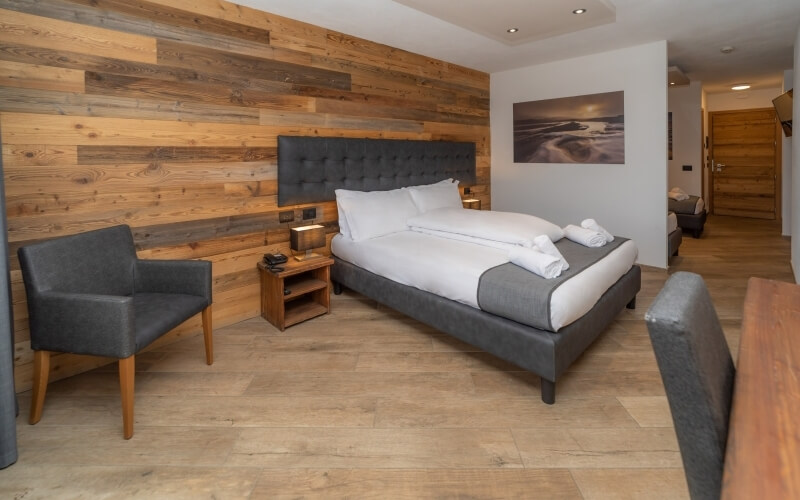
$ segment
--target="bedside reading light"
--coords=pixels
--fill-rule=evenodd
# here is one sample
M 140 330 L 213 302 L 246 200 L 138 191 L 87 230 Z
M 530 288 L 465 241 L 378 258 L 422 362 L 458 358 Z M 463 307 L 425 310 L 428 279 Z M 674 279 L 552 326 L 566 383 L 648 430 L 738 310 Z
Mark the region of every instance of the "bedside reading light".
M 302 261 L 310 258 L 319 257 L 319 255 L 311 251 L 315 248 L 325 247 L 326 242 L 325 229 L 323 225 L 313 225 L 291 228 L 290 233 L 290 247 L 293 251 L 304 252 L 306 253 L 299 256 L 295 256 L 296 259 Z
M 464 199 L 462 200 L 463 206 L 464 208 L 469 209 L 473 209 L 480 210 L 481 208 L 481 200 L 479 199 L 471 198 L 469 199 Z

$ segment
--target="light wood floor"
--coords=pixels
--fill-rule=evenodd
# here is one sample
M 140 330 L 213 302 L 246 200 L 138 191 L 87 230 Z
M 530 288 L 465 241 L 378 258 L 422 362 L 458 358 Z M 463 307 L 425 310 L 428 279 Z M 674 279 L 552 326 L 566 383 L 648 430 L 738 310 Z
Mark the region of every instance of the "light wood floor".
M 540 402 L 538 378 L 349 292 L 332 299 L 332 313 L 281 332 L 259 318 L 215 331 L 216 361 L 212 367 L 205 366 L 201 337 L 187 339 L 137 357 L 135 436 L 123 441 L 116 371 L 113 365 L 50 384 L 41 422 L 33 427 L 18 418 L 19 462 L 0 473 L 0 498 L 501 498 L 630 499 L 687 498 L 687 491 L 669 411 L 642 317 L 668 275 L 662 270 L 646 269 L 636 311 L 625 311 L 559 382 L 555 406 Z M 789 241 L 780 237 L 777 223 L 712 216 L 701 239 L 686 238 L 669 271 L 690 270 L 705 276 L 732 348 L 736 351 L 746 279 L 750 274 L 790 282 Z M 27 414 L 31 394 L 20 394 L 21 415 Z

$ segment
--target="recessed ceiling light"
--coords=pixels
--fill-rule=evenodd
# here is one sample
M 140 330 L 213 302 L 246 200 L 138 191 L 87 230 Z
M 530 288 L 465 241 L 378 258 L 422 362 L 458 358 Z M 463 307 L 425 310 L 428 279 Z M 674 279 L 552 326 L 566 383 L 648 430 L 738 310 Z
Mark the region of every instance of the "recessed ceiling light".
M 572 11 L 573 14 L 582 14 L 586 12 L 587 12 L 587 9 L 581 8 L 580 8 Z
M 728 54 L 734 51 L 734 47 L 732 46 L 724 46 L 720 48 L 720 52 L 725 53 L 723 54 Z
M 675 82 L 669 82 L 669 85 L 675 85 Z
M 510 28 L 506 30 L 508 31 L 506 32 L 511 33 L 515 33 L 519 31 L 519 29 L 517 28 Z
M 731 87 L 732 90 L 746 90 L 750 88 L 751 86 L 748 84 L 738 84 Z

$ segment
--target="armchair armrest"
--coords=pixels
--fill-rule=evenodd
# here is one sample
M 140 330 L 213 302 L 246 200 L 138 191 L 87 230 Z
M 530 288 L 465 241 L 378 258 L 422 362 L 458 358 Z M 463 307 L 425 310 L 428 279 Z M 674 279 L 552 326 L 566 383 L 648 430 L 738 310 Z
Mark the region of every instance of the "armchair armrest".
M 122 358 L 126 358 L 136 353 L 136 345 L 133 306 L 132 297 L 91 294 L 83 294 L 49 291 L 37 293 L 30 304 L 30 324 L 32 341 L 31 346 L 34 350 L 48 350 L 80 354 L 86 354 Z
M 171 293 L 201 296 L 206 298 L 209 306 L 212 300 L 212 267 L 210 261 L 176 260 L 155 260 L 137 259 L 135 263 L 134 286 L 135 293 Z

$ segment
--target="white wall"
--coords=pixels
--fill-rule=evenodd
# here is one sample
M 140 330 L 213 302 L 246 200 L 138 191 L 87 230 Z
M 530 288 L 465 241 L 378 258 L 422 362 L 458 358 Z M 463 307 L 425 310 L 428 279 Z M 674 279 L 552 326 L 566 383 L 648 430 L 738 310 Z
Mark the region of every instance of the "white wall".
M 792 138 L 787 136 L 781 131 L 782 143 L 782 196 L 781 200 L 782 204 L 782 235 L 791 235 L 792 212 L 791 211 L 792 175 Z M 793 88 L 793 70 L 787 70 L 784 72 L 783 93 Z
M 561 225 L 580 222 L 584 218 L 593 217 L 613 233 L 634 239 L 639 247 L 639 263 L 665 268 L 667 264 L 666 231 L 667 151 L 667 46 L 665 40 L 625 49 L 491 74 L 490 102 L 492 165 L 492 209 L 535 214 Z M 574 164 L 514 164 L 513 159 L 513 103 L 615 91 L 624 90 L 625 135 L 625 165 Z
M 800 132 L 793 130 L 792 141 L 792 201 L 791 205 L 793 214 L 800 214 Z M 794 235 L 791 240 L 791 260 L 796 282 L 800 284 L 800 267 L 800 226 L 800 216 L 792 217 L 791 225 L 792 229 L 791 234 Z M 794 45 L 794 72 L 800 71 L 800 27 L 798 27 Z M 800 97 L 793 99 L 793 118 L 797 116 L 800 121 Z
M 672 113 L 673 153 L 673 159 L 668 161 L 668 188 L 679 187 L 690 194 L 701 196 L 702 154 L 702 143 L 703 137 L 701 112 L 702 104 L 702 83 L 698 81 L 693 81 L 687 86 L 668 88 L 668 111 Z M 692 171 L 682 171 L 683 165 L 692 165 Z
M 780 87 L 764 89 L 743 91 L 707 94 L 707 112 L 732 110 L 762 108 L 769 108 L 773 107 L 772 99 L 780 95 L 782 91 Z

